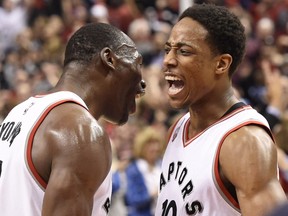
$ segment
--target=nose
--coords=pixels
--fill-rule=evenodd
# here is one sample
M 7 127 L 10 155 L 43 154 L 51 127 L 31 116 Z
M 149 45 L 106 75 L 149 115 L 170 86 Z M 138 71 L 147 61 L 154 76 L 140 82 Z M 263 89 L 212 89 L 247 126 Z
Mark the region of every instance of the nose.
M 170 50 L 169 52 L 165 54 L 163 62 L 163 65 L 164 67 L 175 66 L 177 65 L 176 52 L 175 54 L 174 50 Z

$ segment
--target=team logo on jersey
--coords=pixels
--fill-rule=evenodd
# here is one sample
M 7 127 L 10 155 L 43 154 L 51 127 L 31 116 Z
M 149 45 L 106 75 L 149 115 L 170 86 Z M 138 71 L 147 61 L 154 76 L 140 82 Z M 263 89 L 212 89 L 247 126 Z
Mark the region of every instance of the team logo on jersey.
M 34 102 L 33 102 L 24 110 L 23 115 L 25 115 L 28 111 L 34 104 Z
M 173 134 L 172 141 L 173 142 L 176 138 L 178 135 L 180 129 L 184 121 L 183 119 L 181 123 L 177 128 L 176 128 Z
M 178 215 L 177 213 L 179 209 L 184 207 L 187 215 L 197 215 L 203 212 L 204 208 L 203 203 L 193 197 L 193 193 L 194 186 L 192 180 L 188 176 L 188 167 L 184 166 L 182 161 L 176 161 L 169 164 L 167 172 L 162 172 L 160 176 L 160 184 L 159 188 L 161 193 L 163 189 L 167 186 L 169 191 L 169 187 L 175 187 L 175 182 L 177 187 L 178 187 L 182 197 L 182 201 L 178 200 L 179 201 L 174 200 L 174 195 L 172 200 L 165 199 L 161 206 L 162 211 L 162 215 L 173 215 Z M 177 202 L 181 202 L 181 205 L 177 206 Z

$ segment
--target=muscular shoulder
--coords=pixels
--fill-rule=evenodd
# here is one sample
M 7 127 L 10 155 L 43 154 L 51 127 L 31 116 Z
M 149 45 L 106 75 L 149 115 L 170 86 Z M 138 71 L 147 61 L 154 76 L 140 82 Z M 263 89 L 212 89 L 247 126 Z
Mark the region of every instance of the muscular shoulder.
M 44 170 L 44 174 L 48 177 L 49 165 L 44 161 L 49 161 L 54 164 L 54 167 L 60 170 L 70 172 L 75 174 L 75 176 L 91 179 L 91 182 L 95 182 L 95 178 L 90 176 L 91 170 L 97 170 L 101 181 L 104 179 L 111 165 L 111 150 L 109 138 L 103 129 L 87 110 L 75 103 L 66 103 L 54 108 L 48 115 L 40 126 L 34 138 L 33 159 L 40 170 Z M 48 160 L 41 160 L 44 156 Z M 77 173 L 80 169 L 82 173 Z
M 274 178 L 276 175 L 277 152 L 273 141 L 268 133 L 262 128 L 258 126 L 254 125 L 249 125 L 241 128 L 227 136 L 222 146 L 220 153 L 219 162 L 222 170 L 226 177 L 236 186 L 242 187 L 246 185 L 241 183 L 250 181 L 251 185 L 258 184 L 267 182 L 270 178 Z M 246 184 L 248 186 L 250 184 Z
M 50 112 L 41 125 L 38 131 L 47 137 L 45 138 L 53 138 L 56 142 L 58 138 L 63 142 L 54 144 L 57 145 L 63 143 L 67 140 L 73 148 L 72 144 L 79 145 L 85 144 L 87 146 L 96 142 L 101 142 L 105 141 L 106 135 L 104 130 L 88 111 L 80 105 L 73 103 L 65 103 L 56 107 Z M 42 131 L 40 130 L 45 129 Z

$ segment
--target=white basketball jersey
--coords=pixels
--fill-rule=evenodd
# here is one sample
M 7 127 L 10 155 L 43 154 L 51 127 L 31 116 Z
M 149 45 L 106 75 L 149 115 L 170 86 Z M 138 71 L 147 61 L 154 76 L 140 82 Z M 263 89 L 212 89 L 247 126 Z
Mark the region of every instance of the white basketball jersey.
M 188 215 L 211 216 L 241 216 L 239 205 L 233 198 L 225 187 L 220 178 L 218 166 L 218 159 L 221 146 L 225 138 L 232 132 L 245 125 L 251 124 L 255 124 L 263 126 L 269 129 L 269 126 L 265 118 L 249 106 L 244 106 L 233 111 L 223 117 L 218 121 L 191 139 L 186 139 L 190 122 L 190 117 L 189 112 L 181 118 L 176 124 L 170 135 L 167 148 L 162 163 L 162 171 L 159 186 L 159 194 L 156 211 L 156 216 L 181 216 Z
M 15 107 L 4 120 L 0 126 L 0 216 L 37 216 L 41 215 L 42 204 L 45 191 L 47 184 L 37 172 L 33 164 L 31 154 L 32 150 L 33 138 L 38 128 L 49 112 L 56 106 L 62 103 L 69 102 L 74 102 L 88 109 L 83 100 L 72 92 L 63 91 L 56 93 L 32 97 Z M 102 216 L 107 215 L 106 210 L 110 208 L 111 192 L 112 188 L 111 179 L 111 173 L 109 173 L 104 181 L 95 194 L 93 212 L 93 216 Z

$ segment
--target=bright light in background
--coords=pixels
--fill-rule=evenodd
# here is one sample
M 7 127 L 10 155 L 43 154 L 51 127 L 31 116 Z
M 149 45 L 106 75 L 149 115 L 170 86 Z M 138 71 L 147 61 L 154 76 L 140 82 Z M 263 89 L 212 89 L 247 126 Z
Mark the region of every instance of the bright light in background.
M 184 10 L 190 6 L 192 6 L 192 5 L 194 2 L 194 0 L 179 0 L 179 14 L 183 12 Z

